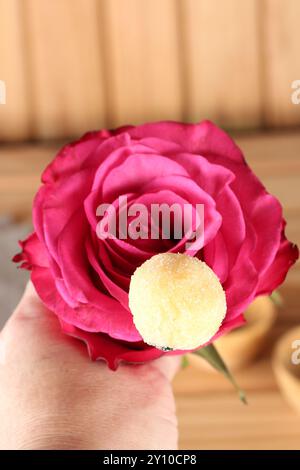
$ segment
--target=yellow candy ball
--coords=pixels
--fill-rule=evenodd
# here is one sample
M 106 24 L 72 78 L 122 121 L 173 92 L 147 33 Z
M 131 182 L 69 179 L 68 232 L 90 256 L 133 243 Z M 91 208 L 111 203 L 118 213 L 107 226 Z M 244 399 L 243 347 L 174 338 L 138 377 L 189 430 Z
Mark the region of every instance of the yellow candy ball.
M 183 254 L 163 253 L 154 256 L 145 262 L 136 270 L 131 278 L 129 293 L 129 306 L 132 313 L 135 326 L 146 343 L 161 349 L 173 349 L 188 350 L 197 348 L 209 341 L 218 330 L 226 314 L 226 300 L 224 291 L 216 275 L 207 264 L 195 258 Z

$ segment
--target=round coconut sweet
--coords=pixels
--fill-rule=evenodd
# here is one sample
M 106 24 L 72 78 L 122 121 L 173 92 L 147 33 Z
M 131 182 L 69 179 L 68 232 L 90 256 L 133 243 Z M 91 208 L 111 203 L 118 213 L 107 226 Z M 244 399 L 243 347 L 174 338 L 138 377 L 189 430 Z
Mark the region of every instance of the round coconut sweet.
M 207 264 L 194 257 L 183 254 L 163 253 L 154 256 L 142 264 L 134 273 L 131 279 L 129 294 L 129 306 L 133 316 L 134 324 L 145 342 L 160 349 L 192 350 L 208 342 L 218 331 L 226 313 L 226 300 L 224 291 L 217 276 Z

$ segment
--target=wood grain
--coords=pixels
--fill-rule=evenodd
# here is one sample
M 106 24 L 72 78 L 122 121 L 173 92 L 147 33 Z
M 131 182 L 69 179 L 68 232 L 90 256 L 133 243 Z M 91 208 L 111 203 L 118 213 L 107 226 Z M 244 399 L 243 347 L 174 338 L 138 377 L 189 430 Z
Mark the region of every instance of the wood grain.
M 227 128 L 242 129 L 300 125 L 300 106 L 292 103 L 292 82 L 300 79 L 300 30 L 298 23 L 300 12 L 299 0 L 31 0 L 0 0 L 0 80 L 5 80 L 7 87 L 7 105 L 0 105 L 0 139 L 8 141 L 77 136 L 88 129 L 165 119 L 197 121 L 207 117 Z
M 0 140 L 21 140 L 28 137 L 30 124 L 31 112 L 29 102 L 29 91 L 27 61 L 24 39 L 24 19 L 22 15 L 22 4 L 17 0 L 0 0 L 0 80 L 4 81 L 6 85 L 6 104 L 0 105 Z
M 277 389 L 268 392 L 264 390 L 248 393 L 249 405 L 245 406 L 239 403 L 237 397 L 231 393 L 225 393 L 220 390 L 213 390 L 208 393 L 203 393 L 200 388 L 196 395 L 177 396 L 177 405 L 180 427 L 180 449 L 232 449 L 236 450 L 273 449 L 299 449 L 300 434 L 299 429 L 299 416 L 289 409 Z M 184 380 L 183 376 L 178 375 L 177 380 Z M 267 368 L 264 373 L 269 373 Z
M 260 60 L 259 33 L 257 19 L 258 13 L 257 2 L 252 0 L 227 0 L 223 2 L 216 0 L 186 0 L 179 3 L 181 14 L 181 25 L 183 30 L 184 56 L 185 63 L 184 67 L 186 79 L 185 88 L 186 92 L 185 115 L 189 120 L 198 121 L 204 118 L 208 118 L 228 127 L 240 128 L 260 126 L 260 108 L 261 104 L 260 85 Z
M 30 144 L 28 145 L 12 146 L 8 145 L 0 147 L 0 214 L 11 217 L 18 220 L 27 220 L 31 218 L 31 210 L 33 197 L 40 184 L 40 176 L 42 171 L 53 157 L 58 149 L 59 145 L 34 145 Z
M 106 36 L 105 50 L 109 105 L 109 121 L 112 126 L 123 125 L 127 123 L 139 123 L 150 120 L 177 119 L 182 119 L 182 98 L 181 89 L 180 58 L 178 50 L 178 36 L 176 12 L 176 3 L 172 0 L 125 0 L 102 0 L 103 12 L 104 17 L 102 22 Z
M 29 65 L 31 72 L 32 101 L 31 105 L 34 111 L 34 136 L 40 138 L 47 138 L 81 134 L 91 129 L 105 126 L 106 109 L 104 100 L 103 77 L 100 37 L 98 29 L 97 0 L 31 0 L 26 0 L 25 5 L 25 17 L 28 41 Z
M 292 104 L 291 97 L 293 91 L 291 87 L 293 80 L 300 80 L 300 56 L 299 52 L 300 42 L 300 30 L 299 26 L 300 8 L 300 2 L 297 0 L 263 0 L 262 5 L 263 10 L 262 13 L 264 20 L 263 26 L 264 56 L 265 69 L 264 90 L 264 112 L 266 124 L 270 126 L 286 126 L 299 124 L 300 120 L 300 105 Z

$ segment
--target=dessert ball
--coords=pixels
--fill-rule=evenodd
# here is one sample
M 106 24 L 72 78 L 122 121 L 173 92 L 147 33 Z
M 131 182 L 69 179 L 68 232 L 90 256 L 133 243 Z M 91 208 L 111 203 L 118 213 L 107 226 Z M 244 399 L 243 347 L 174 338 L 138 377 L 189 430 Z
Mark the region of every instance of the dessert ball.
M 208 342 L 218 331 L 226 313 L 226 300 L 224 291 L 217 276 L 207 264 L 194 257 L 183 254 L 163 253 L 154 256 L 137 268 L 131 279 L 129 294 L 129 305 L 135 325 L 145 342 L 160 349 L 192 350 Z

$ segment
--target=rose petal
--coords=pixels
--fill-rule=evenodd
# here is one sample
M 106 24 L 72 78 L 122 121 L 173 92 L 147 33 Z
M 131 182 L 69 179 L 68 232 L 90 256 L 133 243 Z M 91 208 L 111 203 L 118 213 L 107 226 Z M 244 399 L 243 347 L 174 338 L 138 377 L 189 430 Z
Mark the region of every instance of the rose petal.
M 242 153 L 236 144 L 226 133 L 209 121 L 203 121 L 198 124 L 186 124 L 178 122 L 168 121 L 163 121 L 152 123 L 126 129 L 126 132 L 135 139 L 144 139 L 150 137 L 158 138 L 178 144 L 184 149 L 190 152 L 205 156 L 210 155 L 216 156 L 221 155 L 226 158 L 236 161 L 244 161 Z M 118 132 L 122 132 L 121 128 Z
M 297 246 L 289 242 L 286 238 L 283 229 L 282 231 L 280 247 L 272 263 L 269 267 L 260 278 L 257 289 L 257 295 L 263 295 L 270 294 L 274 290 L 284 281 L 289 269 L 296 261 L 299 257 L 299 250 Z
M 134 345 L 124 343 L 126 342 L 115 341 L 107 335 L 99 333 L 97 334 L 84 331 L 65 322 L 61 321 L 61 324 L 63 332 L 71 336 L 81 340 L 86 344 L 91 360 L 105 360 L 112 370 L 116 370 L 120 362 L 124 361 L 132 363 L 142 363 L 150 361 L 160 357 L 165 353 L 153 347 L 145 345 L 144 349 L 134 349 Z

